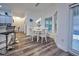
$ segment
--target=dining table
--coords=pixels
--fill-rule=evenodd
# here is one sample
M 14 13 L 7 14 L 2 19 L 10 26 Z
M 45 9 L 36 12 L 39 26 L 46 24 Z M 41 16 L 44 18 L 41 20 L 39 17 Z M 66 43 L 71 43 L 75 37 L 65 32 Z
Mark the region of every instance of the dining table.
M 43 30 L 47 30 L 47 28 L 37 27 L 35 27 L 31 30 L 33 30 L 34 34 L 36 34 L 37 38 L 37 43 L 39 39 L 39 38 L 42 33 Z

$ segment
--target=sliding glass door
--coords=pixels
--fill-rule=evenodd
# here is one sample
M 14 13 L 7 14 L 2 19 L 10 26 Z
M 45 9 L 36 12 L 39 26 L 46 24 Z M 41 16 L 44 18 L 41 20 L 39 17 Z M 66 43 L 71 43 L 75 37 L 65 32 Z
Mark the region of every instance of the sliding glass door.
M 72 37 L 71 44 L 71 48 L 74 53 L 79 54 L 79 5 L 75 6 L 71 8 L 72 12 Z

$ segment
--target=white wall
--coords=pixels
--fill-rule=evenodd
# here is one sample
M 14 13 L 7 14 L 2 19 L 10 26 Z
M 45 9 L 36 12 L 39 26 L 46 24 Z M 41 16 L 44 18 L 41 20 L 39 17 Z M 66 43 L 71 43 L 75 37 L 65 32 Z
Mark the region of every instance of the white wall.
M 69 4 L 56 4 L 55 6 L 58 13 L 57 18 L 57 31 L 56 35 L 57 33 L 56 42 L 57 46 L 65 51 L 68 51 L 68 45 L 69 47 L 68 43 L 69 37 L 68 39 L 69 33 L 69 19 L 70 21 L 69 16 Z
M 51 8 L 47 10 L 49 11 L 37 12 L 32 12 L 28 15 L 27 22 L 27 34 L 29 34 L 30 33 L 28 28 L 31 26 L 29 26 L 30 24 L 28 19 L 30 18 L 30 17 L 34 19 L 35 20 L 39 18 L 41 15 L 42 19 L 42 25 L 44 25 L 44 18 L 51 16 L 54 18 L 54 14 L 57 10 L 57 27 L 56 40 L 55 39 L 56 44 L 59 48 L 65 50 L 63 51 L 68 51 L 68 48 L 69 44 L 68 46 L 69 36 L 69 19 L 70 21 L 69 16 L 69 5 L 71 4 L 63 3 L 64 4 L 60 3 L 59 4 L 55 4 L 51 7 L 49 7 Z M 52 29 L 52 31 L 53 31 L 53 30 Z
M 25 22 L 24 24 L 25 18 L 24 16 L 24 18 L 18 17 L 17 19 L 17 16 L 13 16 L 14 21 L 13 25 L 17 27 L 15 27 L 16 31 L 18 31 L 18 27 L 20 27 L 19 31 L 22 32 L 24 32 L 24 26 Z
M 26 32 L 27 30 L 27 35 L 30 35 L 30 31 L 29 28 L 33 26 L 33 25 L 36 26 L 35 23 L 36 20 L 40 17 L 38 13 L 34 12 L 28 12 L 28 14 L 26 20 L 27 29 Z M 31 24 L 30 19 L 30 18 L 34 20 L 33 21 Z
M 57 29 L 56 38 L 55 43 L 56 41 L 57 46 L 65 51 L 68 51 L 68 48 L 69 44 L 68 46 L 69 36 L 69 19 L 70 21 L 69 16 L 69 6 L 70 4 L 65 3 L 67 4 L 63 3 L 59 4 L 61 3 L 57 4 L 56 4 L 51 7 L 53 8 L 49 7 L 51 8 L 47 10 L 49 11 L 42 12 L 42 14 L 43 18 L 47 17 L 52 16 L 53 20 L 54 18 L 54 13 L 57 11 L 58 12 L 57 17 Z M 54 30 L 53 28 L 52 33 Z M 44 22 L 44 21 L 43 20 L 43 22 Z M 52 36 L 53 36 L 53 35 L 52 34 Z
M 53 15 L 52 8 L 53 10 L 52 6 L 51 8 L 45 11 L 33 12 L 28 12 L 27 19 L 26 17 L 27 22 L 26 20 L 27 26 L 27 35 L 31 34 L 30 33 L 29 28 L 31 25 L 30 21 L 29 20 L 31 17 L 33 20 L 33 25 L 36 26 L 35 21 L 41 17 L 42 21 L 41 22 L 42 27 L 45 27 L 45 18 L 51 17 L 51 15 L 53 19 Z M 53 25 L 52 28 L 52 32 L 54 32 L 54 27 L 53 29 L 54 25 Z M 53 22 L 55 21 L 52 21 L 53 24 L 54 24 Z M 50 11 L 50 12 L 49 13 L 49 11 Z

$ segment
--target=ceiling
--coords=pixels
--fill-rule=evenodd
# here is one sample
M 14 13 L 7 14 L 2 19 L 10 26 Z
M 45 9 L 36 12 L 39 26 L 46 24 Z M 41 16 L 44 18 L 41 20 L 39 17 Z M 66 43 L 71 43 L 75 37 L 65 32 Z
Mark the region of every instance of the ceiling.
M 51 8 L 53 4 L 54 3 L 40 3 L 36 8 L 35 4 L 37 3 L 5 3 L 2 5 L 5 5 L 9 7 L 13 13 L 13 15 L 23 17 L 24 16 L 26 12 L 40 12 L 45 11 Z

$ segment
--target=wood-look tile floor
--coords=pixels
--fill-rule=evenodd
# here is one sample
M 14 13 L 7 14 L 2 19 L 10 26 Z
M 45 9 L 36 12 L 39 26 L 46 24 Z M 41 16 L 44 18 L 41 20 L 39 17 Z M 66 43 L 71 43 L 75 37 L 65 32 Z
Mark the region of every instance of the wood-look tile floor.
M 46 43 L 47 42 L 41 43 L 40 44 L 40 40 L 37 44 L 36 40 L 32 41 L 31 40 L 28 36 L 27 38 L 23 33 L 17 33 L 16 38 L 17 36 L 18 43 L 16 44 L 14 44 L 14 49 L 10 50 L 9 50 L 7 54 L 4 55 L 9 56 L 70 56 L 72 55 L 68 53 L 63 51 L 64 50 L 62 50 L 56 47 L 58 46 L 55 45 L 55 41 L 54 43 L 53 39 L 48 38 L 48 42 Z M 35 39 L 36 39 L 36 38 L 35 37 Z

